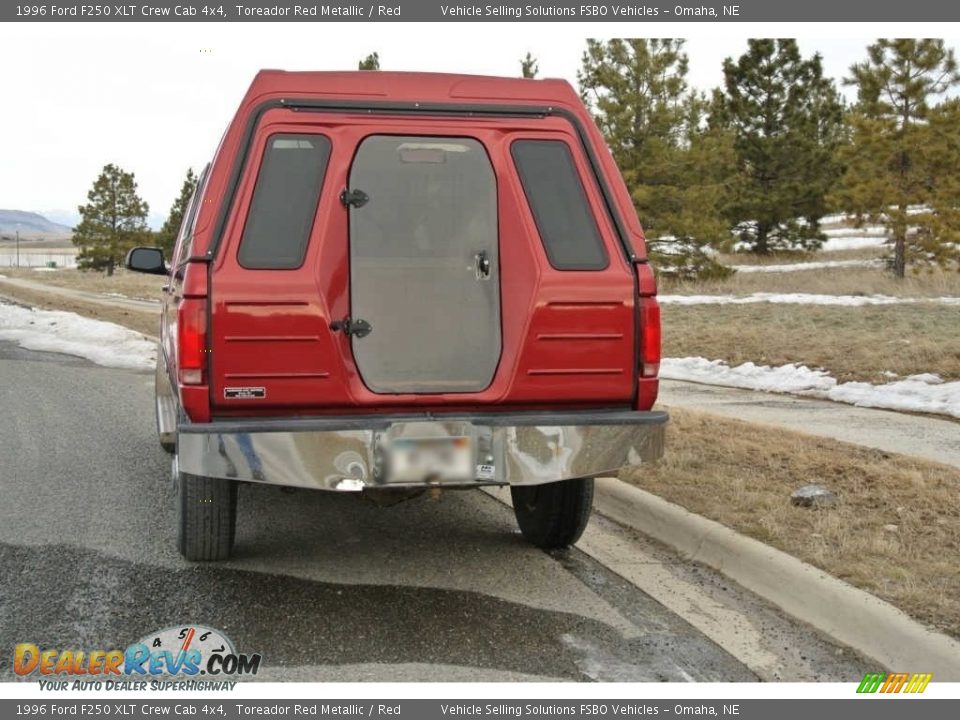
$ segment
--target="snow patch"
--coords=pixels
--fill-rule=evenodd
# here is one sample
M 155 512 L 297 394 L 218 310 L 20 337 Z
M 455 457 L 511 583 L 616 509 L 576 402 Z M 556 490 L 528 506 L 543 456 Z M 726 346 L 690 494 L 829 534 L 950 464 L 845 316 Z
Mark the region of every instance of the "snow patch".
M 858 235 L 850 237 L 832 237 L 827 239 L 821 247 L 821 251 L 828 252 L 847 250 L 853 250 L 883 246 L 886 241 L 886 237 L 878 237 Z
M 780 304 L 825 305 L 855 307 L 871 305 L 887 305 L 925 303 L 952 305 L 960 305 L 960 297 L 947 296 L 926 298 L 906 297 L 898 297 L 883 295 L 832 295 L 801 293 L 790 293 L 784 294 L 760 292 L 742 296 L 728 295 L 659 295 L 658 299 L 661 304 L 692 305 L 723 305 L 728 304 L 737 305 L 763 303 Z
M 816 261 L 800 263 L 759 265 L 736 265 L 730 266 L 740 273 L 783 273 L 822 269 L 856 267 L 872 267 L 882 265 L 884 261 L 877 259 L 867 260 Z
M 30 350 L 62 353 L 81 357 L 103 366 L 147 371 L 155 366 L 155 342 L 146 339 L 139 333 L 116 324 L 87 318 L 70 312 L 30 309 L 15 305 L 0 303 L 0 340 L 14 340 L 22 347 Z
M 700 357 L 687 357 L 685 358 L 666 358 L 661 361 L 660 376 L 667 379 L 681 380 L 772 392 L 791 393 L 809 393 L 813 391 L 825 392 L 836 385 L 836 380 L 824 371 L 811 369 L 804 366 L 792 364 L 776 367 L 757 365 L 751 361 L 735 367 L 730 367 L 724 360 L 710 360 Z
M 822 231 L 825 236 L 829 238 L 858 237 L 876 237 L 884 240 L 886 233 L 886 228 L 882 225 L 867 225 L 859 228 L 855 227 L 845 227 L 826 229 Z
M 960 381 L 944 382 L 939 376 L 928 373 L 910 376 L 893 382 L 877 385 L 864 382 L 852 382 L 840 383 L 825 371 L 794 364 L 779 366 L 757 365 L 751 362 L 734 367 L 721 360 L 710 360 L 700 357 L 666 358 L 661 362 L 661 378 L 771 392 L 793 394 L 822 398 L 857 406 L 941 414 L 960 418 Z

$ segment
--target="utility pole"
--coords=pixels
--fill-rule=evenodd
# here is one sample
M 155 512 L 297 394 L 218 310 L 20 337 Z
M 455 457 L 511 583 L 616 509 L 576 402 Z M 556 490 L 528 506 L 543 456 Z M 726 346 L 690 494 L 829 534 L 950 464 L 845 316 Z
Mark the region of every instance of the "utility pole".
M 19 253 L 20 248 L 19 231 L 16 231 L 16 266 L 19 270 L 20 264 L 20 257 L 19 259 L 20 251 Z

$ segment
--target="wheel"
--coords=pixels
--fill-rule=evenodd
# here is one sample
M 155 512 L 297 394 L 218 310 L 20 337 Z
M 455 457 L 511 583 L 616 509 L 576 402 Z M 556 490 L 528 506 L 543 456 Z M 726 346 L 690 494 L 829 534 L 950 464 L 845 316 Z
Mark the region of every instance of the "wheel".
M 561 481 L 540 485 L 511 487 L 513 508 L 522 534 L 529 543 L 544 549 L 567 548 L 579 539 L 588 523 L 592 509 L 594 482 L 592 478 Z
M 202 477 L 178 473 L 178 548 L 183 558 L 194 561 L 228 560 L 234 543 L 237 511 L 237 483 L 230 480 Z

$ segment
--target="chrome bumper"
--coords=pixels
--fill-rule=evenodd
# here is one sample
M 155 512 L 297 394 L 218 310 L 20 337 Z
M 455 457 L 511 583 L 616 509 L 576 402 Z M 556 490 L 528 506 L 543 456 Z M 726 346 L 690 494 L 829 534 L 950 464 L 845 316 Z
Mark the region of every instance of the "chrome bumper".
M 654 461 L 663 455 L 666 412 L 590 412 L 566 413 L 512 413 L 492 415 L 442 416 L 382 416 L 212 422 L 208 424 L 181 424 L 178 428 L 178 470 L 193 475 L 338 491 L 360 491 L 366 488 L 405 487 L 473 487 L 487 485 L 530 485 L 613 473 L 624 466 Z M 494 466 L 485 470 L 486 477 L 465 482 L 388 483 L 384 476 L 383 447 L 390 437 L 458 437 L 471 436 L 477 465 Z

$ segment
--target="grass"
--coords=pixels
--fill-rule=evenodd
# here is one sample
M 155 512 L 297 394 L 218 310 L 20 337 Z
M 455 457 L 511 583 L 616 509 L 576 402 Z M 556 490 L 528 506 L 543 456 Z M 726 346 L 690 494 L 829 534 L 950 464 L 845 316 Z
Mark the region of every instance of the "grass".
M 960 296 L 960 272 L 938 269 L 916 273 L 909 272 L 906 278 L 898 280 L 883 267 L 848 267 L 844 268 L 826 268 L 783 273 L 738 273 L 726 280 L 694 282 L 674 282 L 665 277 L 661 282 L 660 292 L 674 294 L 721 294 L 744 295 L 758 292 L 781 293 L 811 293 L 837 295 L 868 295 L 879 294 L 900 297 L 923 297 Z M 861 251 L 852 251 L 848 253 L 832 253 L 801 257 L 754 258 L 735 255 L 738 264 L 773 264 L 855 259 L 867 259 L 878 257 L 876 252 L 866 254 Z
M 161 287 L 167 283 L 166 277 L 126 271 L 119 268 L 111 278 L 104 273 L 71 269 L 62 269 L 46 272 L 39 272 L 31 269 L 1 268 L 0 273 L 11 278 L 18 278 L 50 285 L 98 293 L 118 293 L 132 298 L 157 299 L 161 296 Z
M 960 552 L 960 469 L 787 431 L 674 409 L 668 426 L 667 455 L 659 464 L 622 471 L 622 479 L 679 505 L 789 553 L 887 601 L 938 630 L 960 637 L 960 574 L 956 570 Z M 835 507 L 819 509 L 794 507 L 790 502 L 790 492 L 809 483 L 823 484 L 838 496 Z
M 748 361 L 771 365 L 794 363 L 823 368 L 842 381 L 888 382 L 885 371 L 904 376 L 932 371 L 946 380 L 960 380 L 960 307 L 926 303 L 860 307 L 762 304 L 744 305 L 663 306 L 664 355 L 668 357 L 702 356 L 736 365 Z M 904 280 L 896 280 L 884 267 L 855 267 L 797 271 L 786 273 L 740 273 L 727 280 L 677 282 L 663 277 L 659 290 L 665 294 L 717 294 L 744 295 L 759 292 L 859 295 L 879 294 L 902 297 L 960 296 L 960 272 L 936 269 L 908 275 Z M 745 264 L 793 263 L 808 260 L 872 259 L 881 255 L 880 247 L 848 251 L 812 254 L 791 253 L 760 257 L 742 254 L 721 257 L 723 262 Z
M 840 381 L 858 380 L 876 383 L 890 381 L 882 373 L 887 370 L 903 376 L 928 372 L 936 373 L 946 380 L 960 380 L 960 307 L 928 304 L 850 307 L 763 304 L 748 305 L 663 305 L 663 352 L 666 357 L 702 356 L 711 359 L 724 359 L 733 366 L 748 361 L 770 365 L 780 365 L 793 362 L 824 368 Z

